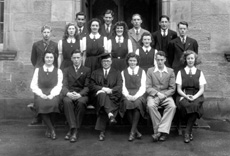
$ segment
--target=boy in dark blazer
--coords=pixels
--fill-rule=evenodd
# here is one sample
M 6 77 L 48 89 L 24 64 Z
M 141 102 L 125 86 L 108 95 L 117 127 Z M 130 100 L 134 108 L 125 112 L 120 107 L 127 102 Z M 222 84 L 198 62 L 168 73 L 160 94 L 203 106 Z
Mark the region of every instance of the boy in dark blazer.
M 113 25 L 112 22 L 114 18 L 114 12 L 111 10 L 106 10 L 106 12 L 105 12 L 103 17 L 104 23 L 101 28 L 101 35 L 106 37 L 109 38 L 112 36 L 112 31 L 114 27 L 114 23 Z
M 86 36 L 88 34 L 88 30 L 86 26 L 85 27 L 86 20 L 86 16 L 84 12 L 78 12 L 76 15 L 76 19 L 75 19 L 77 26 L 76 24 L 77 29 L 78 30 L 76 30 L 80 37 L 81 40 L 82 38 L 82 37 Z
M 89 89 L 88 87 L 90 75 L 90 69 L 82 65 L 82 53 L 78 49 L 74 51 L 73 51 L 71 55 L 71 59 L 73 63 L 73 66 L 68 67 L 64 69 L 63 76 L 64 74 L 63 81 L 63 86 L 62 93 L 64 97 L 63 99 L 64 111 L 67 121 L 69 125 L 69 130 L 65 137 L 65 139 L 70 141 L 71 142 L 76 142 L 78 138 L 78 130 L 80 127 L 86 110 L 88 99 L 88 95 Z

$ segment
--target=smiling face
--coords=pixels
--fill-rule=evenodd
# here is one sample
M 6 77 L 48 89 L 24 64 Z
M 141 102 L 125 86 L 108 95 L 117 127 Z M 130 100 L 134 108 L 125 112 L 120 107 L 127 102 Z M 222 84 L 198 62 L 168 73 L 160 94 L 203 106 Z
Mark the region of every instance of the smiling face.
M 134 57 L 130 57 L 128 61 L 129 66 L 132 70 L 133 69 L 137 66 L 137 59 Z
M 192 67 L 194 66 L 195 62 L 195 55 L 193 54 L 191 54 L 186 57 L 187 66 L 191 68 Z
M 99 29 L 99 23 L 97 21 L 93 21 L 91 24 L 91 28 L 90 26 L 91 30 L 91 32 L 94 33 L 98 33 Z
M 152 41 L 151 36 L 143 36 L 142 42 L 144 46 L 145 47 L 149 47 Z
M 44 29 L 42 33 L 43 39 L 47 41 L 50 39 L 51 34 L 51 30 L 49 29 Z
M 74 35 L 76 31 L 76 29 L 74 25 L 70 25 L 67 30 L 68 31 L 68 35 L 71 37 L 74 37 Z
M 71 59 L 74 65 L 77 66 L 81 65 L 82 59 L 82 57 L 80 53 L 74 53 L 71 57 Z
M 54 55 L 51 53 L 46 53 L 46 55 L 44 57 L 44 61 L 47 66 L 51 66 L 53 64 L 54 60 Z
M 83 25 L 84 27 L 84 25 L 86 21 L 85 20 L 85 16 L 83 15 L 78 15 L 76 19 L 77 26 L 81 28 Z
M 122 26 L 117 26 L 116 29 L 116 35 L 118 36 L 122 36 L 124 31 L 124 27 Z

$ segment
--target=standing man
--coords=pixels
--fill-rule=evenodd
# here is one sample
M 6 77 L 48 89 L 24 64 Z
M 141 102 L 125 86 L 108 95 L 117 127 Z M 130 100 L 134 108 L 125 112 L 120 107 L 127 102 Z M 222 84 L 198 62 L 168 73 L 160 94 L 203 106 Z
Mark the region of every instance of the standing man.
M 159 19 L 160 30 L 157 31 L 152 34 L 154 40 L 153 41 L 154 48 L 159 51 L 164 51 L 166 54 L 166 63 L 165 63 L 167 67 L 170 67 L 168 61 L 168 46 L 169 42 L 177 37 L 177 33 L 174 31 L 169 29 L 170 20 L 168 16 L 164 15 L 161 15 Z
M 158 51 L 157 55 L 156 53 L 156 58 L 157 66 L 148 69 L 147 74 L 146 87 L 146 91 L 148 95 L 147 100 L 147 105 L 148 109 L 152 122 L 154 133 L 152 136 L 153 140 L 156 141 L 160 140 L 161 141 L 165 141 L 167 137 L 167 134 L 169 134 L 171 125 L 176 109 L 176 107 L 173 99 L 172 96 L 174 93 L 176 88 L 175 81 L 175 75 L 173 70 L 172 69 L 165 66 L 166 56 L 164 52 L 162 51 Z M 164 108 L 163 116 L 159 113 L 158 108 L 160 106 Z
M 107 53 L 103 53 L 101 57 L 102 68 L 94 71 L 91 76 L 91 86 L 92 90 L 95 94 L 96 99 L 96 103 L 97 119 L 95 129 L 100 131 L 99 140 L 99 141 L 103 141 L 105 138 L 105 132 L 107 121 L 109 120 L 111 124 L 115 124 L 116 122 L 115 118 L 118 112 L 120 103 L 122 88 L 122 80 L 121 73 L 115 69 L 111 68 L 112 60 L 111 55 Z
M 78 49 L 74 51 L 73 51 L 71 55 L 71 59 L 73 63 L 73 66 L 68 67 L 64 69 L 63 76 L 64 74 L 63 82 L 63 86 L 62 93 L 64 96 L 63 100 L 64 108 L 64 113 L 66 117 L 67 121 L 69 125 L 69 130 L 65 137 L 65 140 L 69 140 L 71 142 L 76 142 L 78 138 L 78 129 L 80 128 L 85 112 L 87 106 L 89 87 L 88 89 L 90 74 L 90 69 L 86 67 L 82 66 L 82 56 L 83 54 Z
M 197 53 L 198 55 L 198 44 L 196 40 L 187 36 L 188 28 L 188 23 L 184 21 L 180 21 L 177 26 L 178 28 L 179 36 L 175 39 L 171 41 L 170 42 L 168 48 L 168 60 L 170 67 L 172 67 L 174 70 L 176 75 L 180 69 L 184 68 L 184 66 L 181 62 L 180 60 L 183 53 L 188 50 L 191 50 Z
M 82 37 L 86 36 L 88 33 L 87 27 L 85 26 L 86 18 L 86 14 L 85 16 L 84 12 L 78 12 L 76 15 L 76 19 L 75 20 L 77 24 L 76 28 L 77 26 L 77 32 L 80 36 L 80 39 L 82 39 Z
M 112 34 L 112 30 L 114 26 L 112 23 L 112 22 L 114 18 L 114 12 L 111 10 L 106 10 L 106 12 L 105 12 L 103 17 L 104 21 L 104 23 L 101 28 L 101 35 L 106 37 L 109 38 L 110 38 Z
M 34 68 L 38 68 L 42 66 L 43 66 L 44 62 L 43 59 L 43 55 L 46 51 L 50 51 L 55 53 L 58 57 L 58 48 L 57 43 L 53 41 L 50 39 L 51 37 L 52 30 L 50 26 L 44 25 L 41 29 L 42 40 L 35 42 L 32 47 L 31 58 L 31 62 L 34 67 Z M 34 119 L 32 120 L 31 125 L 38 124 L 40 124 L 42 121 L 40 117 L 40 116 L 35 115 Z M 27 106 L 34 112 L 35 111 L 32 104 Z M 57 59 L 55 59 L 54 62 L 54 66 L 57 67 Z M 57 58 L 56 56 L 55 58 Z
M 141 47 L 141 42 L 140 44 L 141 40 L 140 42 L 141 37 L 144 32 L 148 32 L 148 33 L 150 32 L 146 30 L 142 28 L 141 29 L 142 19 L 140 14 L 135 14 L 132 16 L 132 20 L 131 23 L 133 24 L 133 28 L 129 30 L 129 35 L 130 39 L 132 42 L 133 48 L 133 52 L 134 52 L 139 48 Z

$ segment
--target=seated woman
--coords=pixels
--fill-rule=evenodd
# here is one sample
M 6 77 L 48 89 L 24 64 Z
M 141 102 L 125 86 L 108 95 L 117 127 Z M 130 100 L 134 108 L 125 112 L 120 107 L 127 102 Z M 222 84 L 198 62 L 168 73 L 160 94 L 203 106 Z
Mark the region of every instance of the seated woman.
M 33 93 L 35 93 L 35 108 L 38 114 L 41 115 L 42 119 L 43 120 L 47 127 L 46 136 L 54 140 L 56 139 L 56 135 L 53 123 L 54 123 L 54 117 L 55 113 L 59 113 L 59 95 L 61 91 L 62 87 L 63 75 L 61 70 L 54 67 L 53 63 L 55 59 L 56 55 L 55 53 L 48 51 L 46 51 L 43 57 L 44 65 L 40 67 L 35 69 L 34 73 L 30 87 L 31 88 Z
M 129 53 L 127 56 L 126 60 L 127 64 L 129 67 L 121 72 L 122 77 L 123 81 L 122 93 L 124 97 L 121 109 L 121 116 L 123 117 L 125 112 L 127 112 L 127 115 L 129 120 L 132 125 L 130 134 L 128 140 L 128 141 L 132 141 L 136 138 L 141 140 L 142 134 L 138 131 L 137 127 L 139 120 L 141 114 L 143 118 L 144 116 L 145 118 L 146 106 L 146 99 L 145 95 L 146 89 L 146 74 L 144 70 L 138 66 L 139 64 L 139 56 L 133 53 Z
M 184 139 L 184 143 L 188 143 L 193 140 L 192 129 L 193 126 L 196 120 L 196 119 L 201 117 L 203 113 L 203 107 L 204 97 L 203 95 L 206 82 L 203 72 L 195 67 L 199 62 L 197 58 L 198 58 L 197 54 L 194 52 L 190 50 L 189 50 L 185 52 L 181 59 L 185 63 L 186 67 L 178 72 L 176 79 L 177 89 L 177 91 L 179 95 L 176 100 L 177 105 L 180 115 L 183 119 L 186 118 L 187 120 L 187 125 L 185 130 Z
M 112 33 L 111 39 L 109 40 L 108 41 L 108 52 L 111 53 L 112 57 L 112 62 L 113 60 L 112 67 L 115 68 L 117 70 L 121 71 L 127 68 L 127 66 L 125 60 L 127 54 L 133 52 L 132 43 L 128 35 L 128 28 L 125 22 L 121 21 L 118 21 L 113 28 Z

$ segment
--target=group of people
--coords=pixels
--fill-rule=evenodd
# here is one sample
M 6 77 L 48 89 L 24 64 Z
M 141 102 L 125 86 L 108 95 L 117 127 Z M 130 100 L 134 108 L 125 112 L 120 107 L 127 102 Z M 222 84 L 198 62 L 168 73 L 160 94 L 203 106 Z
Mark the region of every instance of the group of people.
M 129 30 L 125 22 L 121 20 L 112 25 L 114 14 L 112 10 L 107 10 L 103 15 L 104 23 L 103 25 L 99 19 L 95 18 L 91 19 L 86 27 L 86 17 L 84 13 L 80 12 L 76 14 L 76 24 L 70 23 L 66 25 L 63 39 L 56 43 L 50 40 L 52 29 L 48 26 L 43 26 L 41 30 L 43 39 L 33 44 L 31 57 L 31 61 L 35 69 L 31 84 L 31 88 L 34 94 L 34 101 L 37 117 L 42 119 L 47 126 L 45 135 L 49 138 L 56 139 L 56 134 L 54 126 L 54 122 L 55 114 L 60 112 L 61 105 L 69 126 L 69 130 L 64 138 L 72 142 L 77 142 L 79 131 L 88 103 L 94 104 L 96 109 L 97 117 L 95 129 L 100 131 L 99 136 L 100 141 L 104 141 L 107 122 L 114 124 L 117 122 L 115 117 L 119 114 L 122 118 L 126 115 L 131 124 L 131 128 L 128 140 L 141 139 L 142 135 L 138 129 L 138 124 L 140 117 L 146 118 L 149 115 L 152 121 L 153 129 L 153 133 L 152 137 L 154 141 L 165 141 L 170 131 L 172 121 L 177 107 L 179 120 L 178 125 L 179 131 L 181 134 L 180 123 L 180 119 L 186 120 L 187 125 L 184 134 L 184 142 L 188 143 L 193 139 L 192 128 L 197 118 L 202 117 L 204 99 L 203 94 L 206 81 L 201 70 L 197 69 L 196 66 L 199 62 L 198 55 L 198 45 L 196 40 L 187 36 L 188 23 L 184 21 L 177 23 L 179 37 L 176 32 L 169 29 L 169 17 L 163 14 L 159 20 L 160 29 L 152 34 L 148 31 L 141 28 L 142 19 L 140 14 L 134 14 L 132 17 L 133 28 Z M 164 109 L 163 114 L 160 114 L 159 107 Z

